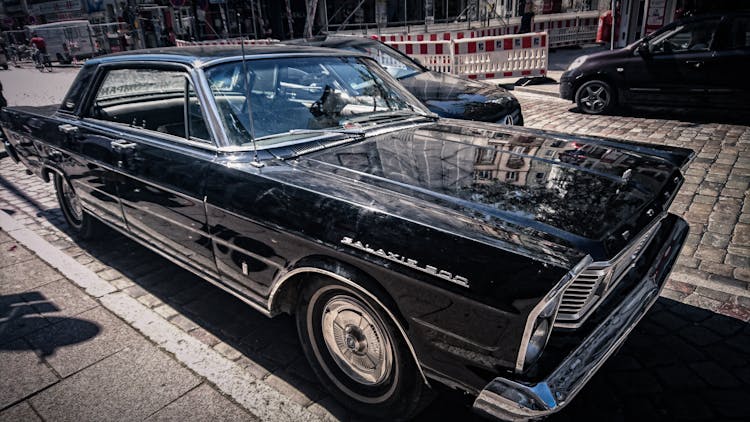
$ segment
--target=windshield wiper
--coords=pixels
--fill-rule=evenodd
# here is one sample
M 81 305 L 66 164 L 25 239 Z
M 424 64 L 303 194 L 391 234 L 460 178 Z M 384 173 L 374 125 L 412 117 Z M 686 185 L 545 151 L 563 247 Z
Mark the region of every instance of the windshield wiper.
M 356 117 L 344 121 L 343 124 L 369 123 L 396 118 L 405 118 L 416 117 L 425 118 L 433 120 L 437 120 L 439 117 L 435 114 L 428 114 L 415 111 L 405 110 L 396 110 L 387 112 L 373 113 Z
M 320 129 L 292 129 L 288 131 L 256 138 L 256 141 L 262 141 L 286 136 L 293 135 L 304 135 L 308 134 L 312 135 L 317 134 L 334 134 L 351 135 L 360 137 L 365 135 L 365 131 L 361 129 L 327 128 L 322 128 Z M 304 139 L 300 139 L 300 141 L 305 141 Z

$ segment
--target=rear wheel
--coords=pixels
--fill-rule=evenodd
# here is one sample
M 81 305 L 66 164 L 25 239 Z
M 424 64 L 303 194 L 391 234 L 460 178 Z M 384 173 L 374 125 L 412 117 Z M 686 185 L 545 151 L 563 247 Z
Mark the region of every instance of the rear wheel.
M 355 289 L 328 279 L 319 278 L 307 285 L 298 304 L 296 316 L 298 332 L 306 355 L 315 373 L 330 392 L 343 404 L 355 413 L 372 418 L 386 420 L 403 420 L 414 416 L 429 400 L 431 393 L 424 384 L 420 373 L 403 339 L 391 320 L 374 300 Z
M 72 186 L 68 181 L 58 174 L 55 174 L 54 181 L 58 201 L 64 217 L 66 221 L 73 231 L 79 236 L 84 239 L 90 239 L 96 237 L 99 233 L 101 229 L 101 224 L 94 218 L 89 215 L 83 208 L 79 198 Z
M 585 113 L 590 114 L 603 114 L 612 110 L 615 104 L 615 100 L 614 91 L 611 85 L 606 82 L 599 80 L 591 80 L 581 85 L 576 92 L 575 98 L 578 108 Z

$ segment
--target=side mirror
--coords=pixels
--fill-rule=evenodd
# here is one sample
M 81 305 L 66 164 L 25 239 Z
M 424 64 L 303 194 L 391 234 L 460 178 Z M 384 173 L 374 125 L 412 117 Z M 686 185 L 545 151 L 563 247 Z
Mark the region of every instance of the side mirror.
M 639 44 L 636 50 L 639 55 L 643 57 L 650 57 L 651 53 L 651 51 L 647 42 L 641 42 L 643 43 Z

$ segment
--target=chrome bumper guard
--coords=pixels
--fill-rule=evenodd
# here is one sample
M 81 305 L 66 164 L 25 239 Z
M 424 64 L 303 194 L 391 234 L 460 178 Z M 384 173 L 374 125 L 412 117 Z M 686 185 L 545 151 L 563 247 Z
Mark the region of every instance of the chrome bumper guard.
M 618 348 L 636 325 L 656 301 L 671 269 L 678 256 L 687 235 L 688 227 L 685 221 L 675 216 L 671 216 L 675 221 L 672 230 L 664 245 L 655 259 L 649 272 L 604 322 L 600 325 L 544 380 L 532 385 L 501 377 L 496 378 L 483 389 L 476 399 L 473 405 L 475 411 L 503 420 L 520 421 L 544 417 L 558 411 L 568 404 L 602 365 Z

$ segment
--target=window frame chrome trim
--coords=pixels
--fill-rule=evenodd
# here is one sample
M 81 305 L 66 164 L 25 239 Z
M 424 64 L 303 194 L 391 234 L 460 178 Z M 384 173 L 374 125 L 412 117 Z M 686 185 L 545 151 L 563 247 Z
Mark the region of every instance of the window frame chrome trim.
M 161 62 L 142 60 L 134 60 L 132 61 L 120 61 L 100 64 L 92 78 L 93 89 L 88 90 L 86 97 L 82 102 L 75 123 L 87 122 L 104 126 L 114 125 L 118 126 L 123 125 L 125 129 L 139 129 L 154 137 L 159 138 L 163 137 L 165 142 L 179 143 L 213 151 L 218 151 L 220 136 L 224 133 L 216 129 L 212 113 L 208 113 L 203 106 L 201 110 L 204 120 L 208 124 L 212 139 L 204 140 L 208 142 L 193 141 L 187 138 L 182 138 L 165 133 L 136 127 L 116 122 L 98 119 L 88 115 L 93 102 L 106 74 L 111 70 L 124 69 L 147 69 L 173 71 L 179 71 L 184 73 L 187 80 L 192 83 L 201 104 L 205 104 L 207 99 L 202 85 L 195 82 L 202 82 L 200 72 L 195 68 L 183 63 L 175 62 Z

